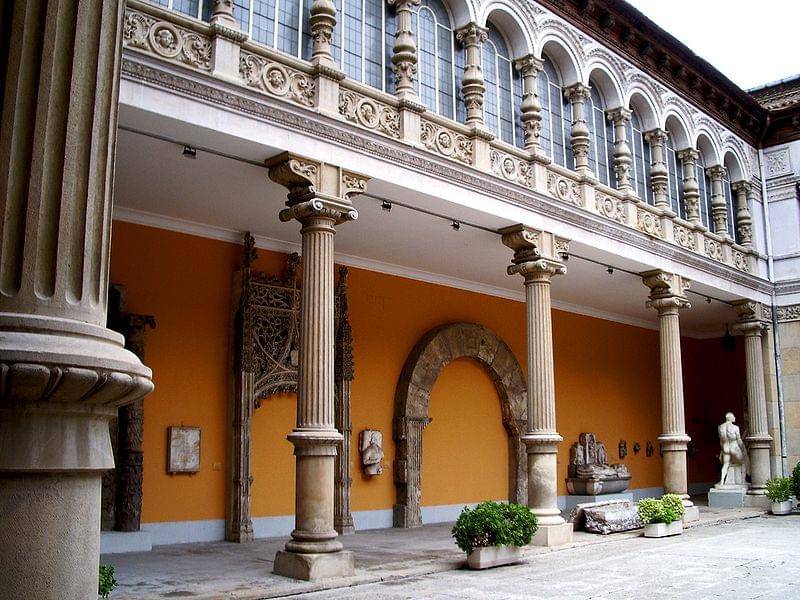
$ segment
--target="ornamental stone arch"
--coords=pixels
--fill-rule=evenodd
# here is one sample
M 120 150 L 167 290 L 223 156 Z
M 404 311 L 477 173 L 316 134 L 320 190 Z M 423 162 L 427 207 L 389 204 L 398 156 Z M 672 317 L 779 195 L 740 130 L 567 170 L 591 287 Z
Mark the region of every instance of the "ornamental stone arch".
M 396 456 L 394 463 L 394 478 L 396 489 L 396 502 L 393 513 L 393 526 L 403 528 L 422 526 L 421 500 L 422 432 L 430 421 L 428 410 L 431 391 L 440 374 L 449 363 L 460 358 L 471 358 L 483 365 L 492 380 L 500 398 L 503 423 L 508 434 L 509 452 L 509 501 L 527 504 L 527 453 L 521 438 L 527 427 L 527 395 L 525 377 L 513 352 L 497 334 L 485 327 L 474 323 L 455 323 L 436 327 L 424 335 L 417 343 L 406 360 L 396 389 L 393 428 Z

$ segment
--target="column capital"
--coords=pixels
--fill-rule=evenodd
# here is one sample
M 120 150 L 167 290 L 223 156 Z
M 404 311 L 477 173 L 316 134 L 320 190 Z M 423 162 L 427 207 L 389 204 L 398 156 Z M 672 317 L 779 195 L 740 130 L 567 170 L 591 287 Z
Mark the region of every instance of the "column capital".
M 630 122 L 632 115 L 632 111 L 626 108 L 620 107 L 621 108 L 612 109 L 607 112 L 607 118 L 615 125 L 626 125 Z
M 748 181 L 744 180 L 740 180 L 732 183 L 732 189 L 736 192 L 743 192 L 749 195 L 753 190 L 753 185 Z
M 760 336 L 763 331 L 769 328 L 769 323 L 763 319 L 763 305 L 755 301 L 744 299 L 732 302 L 732 306 L 737 315 L 737 321 L 732 328 L 735 333 L 740 333 L 746 336 L 752 335 L 756 336 Z
M 654 270 L 641 273 L 645 285 L 650 289 L 649 300 L 646 305 L 649 308 L 654 308 L 661 313 L 668 310 L 677 310 L 691 307 L 685 292 L 690 288 L 690 281 L 682 276 L 659 270 Z
M 532 280 L 549 280 L 552 276 L 566 273 L 566 268 L 562 261 L 562 257 L 569 252 L 569 240 L 558 237 L 551 233 L 534 229 L 520 224 L 500 229 L 503 244 L 515 251 L 512 263 L 507 269 L 509 275 L 518 274 L 523 275 L 527 281 Z
M 724 178 L 725 170 L 722 165 L 715 165 L 707 168 L 706 167 L 706 171 L 709 175 L 712 180 L 721 180 Z
M 270 179 L 288 189 L 286 208 L 280 212 L 280 220 L 302 219 L 314 216 L 333 219 L 337 223 L 356 219 L 358 214 L 351 201 L 352 196 L 365 193 L 368 179 L 360 174 L 287 152 L 266 161 Z
M 584 102 L 590 98 L 590 88 L 580 83 L 576 83 L 563 89 L 566 99 L 571 102 L 584 101 Z
M 668 139 L 668 134 L 666 131 L 659 128 L 655 128 L 644 133 L 645 140 L 651 145 L 665 145 Z
M 535 76 L 543 69 L 544 59 L 538 58 L 532 53 L 514 61 L 515 69 L 521 72 L 525 76 Z
M 480 26 L 476 22 L 472 22 L 455 31 L 457 41 L 466 46 L 482 44 L 484 42 L 488 39 L 488 29 Z
M 390 6 L 394 6 L 396 9 L 407 8 L 405 7 L 411 8 L 411 7 L 420 5 L 421 0 L 387 0 L 387 4 Z
M 699 153 L 697 149 L 691 148 L 688 148 L 677 151 L 676 154 L 677 158 L 683 162 L 689 162 L 694 163 L 699 157 Z

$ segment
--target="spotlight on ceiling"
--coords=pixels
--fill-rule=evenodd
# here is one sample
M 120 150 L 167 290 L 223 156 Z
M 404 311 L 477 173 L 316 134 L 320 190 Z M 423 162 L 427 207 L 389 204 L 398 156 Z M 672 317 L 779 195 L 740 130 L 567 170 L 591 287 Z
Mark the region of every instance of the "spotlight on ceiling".
M 189 158 L 195 159 L 197 155 L 197 149 L 193 147 L 186 145 L 184 145 L 182 155 Z
M 387 200 L 383 200 L 381 204 L 381 209 L 389 213 L 392 209 L 392 204 L 391 202 Z
M 706 302 L 710 304 L 712 301 L 713 300 L 709 297 L 706 297 Z
M 453 220 L 451 224 L 451 227 L 456 231 L 460 230 L 461 225 L 459 221 Z
M 614 272 L 614 271 L 613 267 L 609 266 L 608 266 L 606 270 L 609 275 L 613 274 Z
M 566 262 L 569 260 L 570 256 L 568 252 L 562 252 L 561 254 L 560 252 L 560 256 L 562 260 L 562 261 Z

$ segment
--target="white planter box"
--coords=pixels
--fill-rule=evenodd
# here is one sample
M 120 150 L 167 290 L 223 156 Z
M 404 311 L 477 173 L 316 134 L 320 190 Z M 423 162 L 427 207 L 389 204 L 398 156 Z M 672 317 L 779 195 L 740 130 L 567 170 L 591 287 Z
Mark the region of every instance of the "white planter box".
M 495 546 L 489 547 L 474 548 L 468 556 L 468 564 L 471 569 L 483 569 L 513 563 L 519 561 L 521 556 L 521 548 L 517 546 Z
M 644 526 L 644 536 L 647 537 L 658 538 L 682 534 L 683 529 L 682 520 L 677 520 L 669 524 L 661 523 L 652 523 Z
M 776 515 L 785 515 L 791 513 L 792 509 L 792 503 L 791 499 L 786 501 L 780 502 L 772 502 L 771 512 Z

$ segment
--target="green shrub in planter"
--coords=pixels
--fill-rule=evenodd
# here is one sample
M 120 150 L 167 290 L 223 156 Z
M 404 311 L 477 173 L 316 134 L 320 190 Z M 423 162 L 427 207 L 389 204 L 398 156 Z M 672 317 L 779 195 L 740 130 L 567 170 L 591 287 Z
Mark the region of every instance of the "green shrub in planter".
M 99 565 L 99 575 L 98 594 L 104 599 L 108 598 L 110 593 L 118 586 L 118 582 L 114 577 L 114 567 L 110 565 Z
M 792 473 L 792 491 L 796 499 L 800 502 L 800 461 L 795 466 Z
M 766 494 L 768 498 L 774 502 L 784 502 L 790 499 L 792 494 L 792 479 L 785 477 L 778 477 L 766 480 Z
M 477 505 L 474 509 L 464 508 L 460 514 L 456 523 L 452 530 L 452 534 L 458 547 L 469 555 L 473 548 L 505 545 L 522 546 L 529 544 L 533 535 L 537 529 L 537 519 L 527 506 L 511 503 L 501 503 L 486 501 Z
M 660 498 L 644 498 L 639 501 L 638 508 L 638 515 L 641 522 L 645 525 L 656 523 L 662 523 L 669 524 L 682 518 L 685 514 L 685 510 L 681 498 L 674 494 L 666 494 Z

